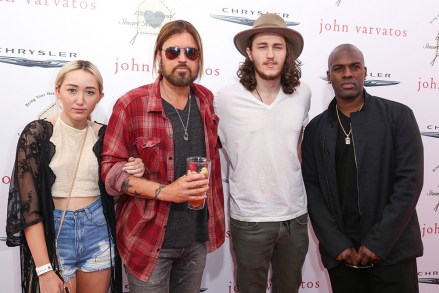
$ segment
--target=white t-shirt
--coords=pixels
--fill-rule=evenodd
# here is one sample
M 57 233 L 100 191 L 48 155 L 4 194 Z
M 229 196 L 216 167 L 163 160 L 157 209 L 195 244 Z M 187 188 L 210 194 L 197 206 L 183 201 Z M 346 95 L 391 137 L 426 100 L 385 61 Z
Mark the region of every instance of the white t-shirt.
M 307 213 L 307 199 L 297 152 L 298 144 L 303 128 L 309 120 L 308 114 L 311 100 L 311 92 L 308 86 L 302 82 L 293 94 L 287 96 L 281 89 L 278 95 L 271 105 L 264 104 L 254 96 L 239 83 L 221 89 L 215 97 L 214 104 L 216 113 L 219 117 L 219 136 L 229 162 L 230 215 L 233 219 L 252 222 L 268 222 L 289 220 Z

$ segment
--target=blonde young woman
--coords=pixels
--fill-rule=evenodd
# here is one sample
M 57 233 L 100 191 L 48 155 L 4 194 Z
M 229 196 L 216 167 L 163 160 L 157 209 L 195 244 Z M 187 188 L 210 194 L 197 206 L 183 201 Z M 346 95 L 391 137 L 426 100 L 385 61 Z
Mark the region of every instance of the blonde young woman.
M 96 105 L 104 97 L 102 76 L 96 66 L 87 61 L 78 60 L 67 63 L 60 70 L 56 78 L 55 91 L 62 104 L 62 110 L 59 115 L 30 122 L 23 130 L 18 141 L 16 159 L 9 192 L 7 227 L 7 246 L 21 246 L 22 291 L 27 292 L 56 293 L 60 292 L 83 293 L 87 292 L 106 293 L 110 287 L 112 292 L 122 292 L 120 261 L 114 245 L 115 235 L 115 217 L 112 197 L 108 196 L 100 177 L 100 154 L 106 126 L 92 121 L 90 116 Z M 140 159 L 130 158 L 125 166 L 125 172 L 138 177 L 143 176 L 144 166 Z

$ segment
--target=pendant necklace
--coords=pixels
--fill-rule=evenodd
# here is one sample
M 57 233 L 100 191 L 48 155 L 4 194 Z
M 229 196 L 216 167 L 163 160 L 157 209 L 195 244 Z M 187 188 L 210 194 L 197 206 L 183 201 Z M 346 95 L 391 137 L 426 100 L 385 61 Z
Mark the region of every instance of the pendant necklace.
M 174 105 L 173 103 L 170 103 L 176 112 L 180 120 L 184 130 L 184 135 L 183 137 L 185 141 L 188 141 L 189 137 L 188 132 L 189 121 L 190 117 L 191 105 L 191 96 L 189 93 L 188 97 L 189 101 L 189 107 L 187 121 L 185 126 L 181 117 L 177 109 Z M 169 97 L 169 96 L 165 88 L 161 82 L 161 84 L 163 89 L 168 100 L 172 102 L 172 101 Z
M 336 112 L 339 124 L 342 130 L 346 137 L 345 138 L 345 143 L 346 145 L 350 145 L 351 141 L 350 134 L 351 136 L 352 128 L 351 123 L 349 123 L 349 128 L 350 126 L 349 133 L 346 132 L 342 124 L 340 119 L 339 112 L 337 104 L 336 105 Z M 362 108 L 364 104 L 364 102 L 360 107 L 356 112 L 360 111 Z

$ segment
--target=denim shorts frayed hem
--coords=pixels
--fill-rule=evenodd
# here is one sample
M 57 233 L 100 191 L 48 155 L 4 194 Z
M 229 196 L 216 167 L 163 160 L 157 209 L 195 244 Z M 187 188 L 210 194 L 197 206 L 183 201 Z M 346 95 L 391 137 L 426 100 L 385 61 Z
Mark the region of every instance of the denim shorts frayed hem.
M 108 226 L 103 211 L 101 199 L 99 197 L 96 201 L 85 207 L 74 211 L 67 211 L 65 215 L 58 241 L 58 249 L 61 262 L 63 280 L 67 281 L 75 276 L 78 269 L 84 272 L 95 272 L 104 270 L 110 268 L 114 263 L 115 247 L 109 232 Z M 53 213 L 55 229 L 57 235 L 64 210 L 55 209 Z

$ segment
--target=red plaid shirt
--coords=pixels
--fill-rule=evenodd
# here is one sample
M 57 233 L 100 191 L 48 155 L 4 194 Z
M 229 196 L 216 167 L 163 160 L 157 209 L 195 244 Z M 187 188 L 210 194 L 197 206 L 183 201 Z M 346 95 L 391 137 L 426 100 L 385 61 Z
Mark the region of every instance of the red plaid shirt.
M 123 193 L 121 189 L 122 183 L 128 178 L 128 174 L 121 169 L 130 156 L 140 157 L 145 165 L 145 179 L 164 184 L 170 184 L 174 177 L 174 150 L 172 124 L 166 116 L 162 104 L 159 83 L 162 77 L 160 75 L 154 83 L 140 87 L 130 91 L 118 99 L 114 107 L 106 131 L 102 155 L 102 176 L 108 192 L 112 195 L 119 195 Z M 117 224 L 117 246 L 122 259 L 128 270 L 136 277 L 142 280 L 147 281 L 156 263 L 164 239 L 165 231 L 171 204 L 167 202 L 138 198 L 126 195 L 122 195 L 118 201 L 116 210 Z M 224 202 L 219 153 L 217 142 L 217 129 L 219 117 L 215 115 L 212 103 L 213 99 L 213 94 L 203 86 L 192 83 L 191 88 L 195 95 L 200 111 L 205 132 L 206 154 L 212 161 L 207 204 L 209 217 L 208 221 L 209 243 L 209 250 L 213 251 L 219 248 L 225 240 Z

